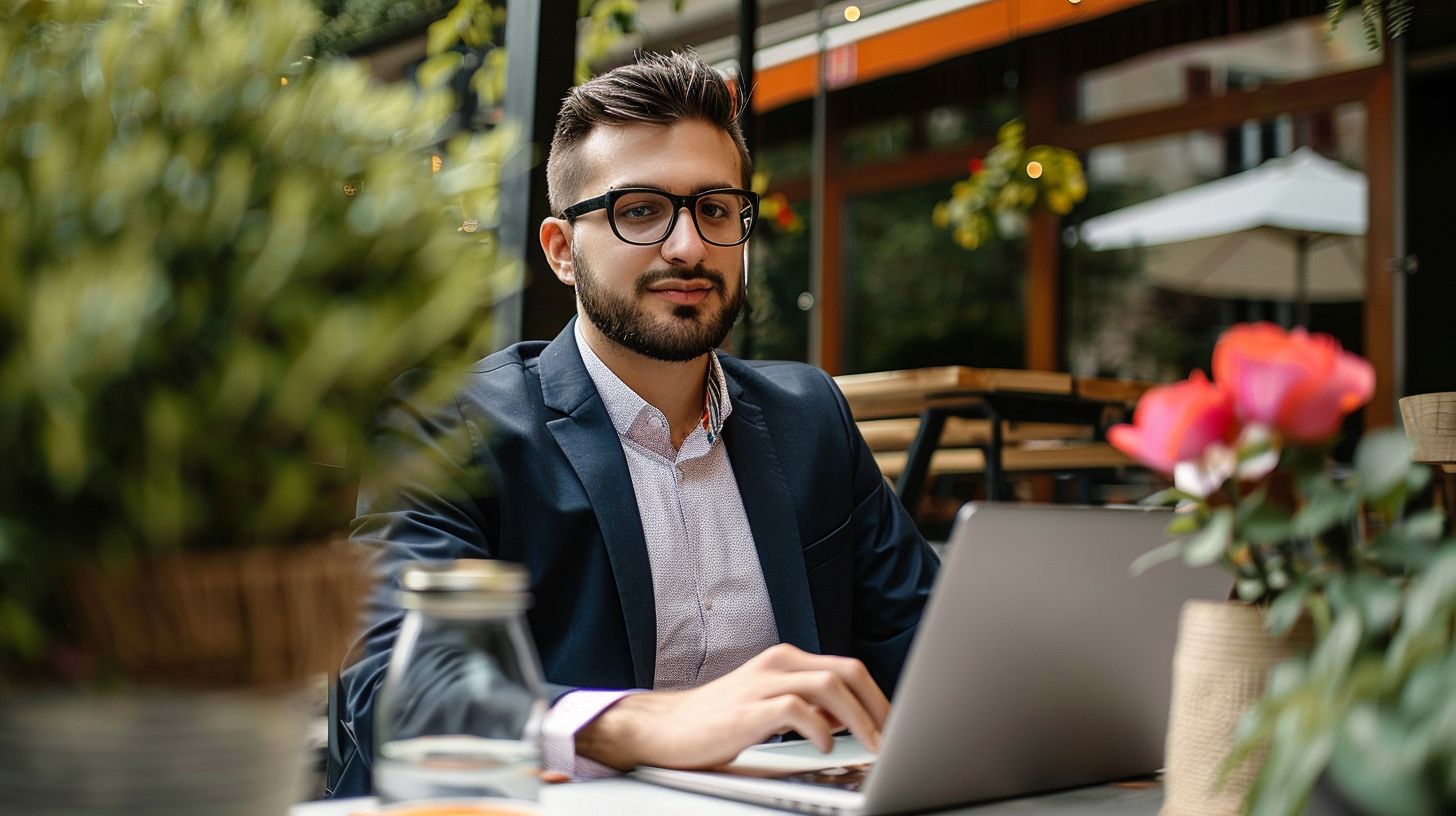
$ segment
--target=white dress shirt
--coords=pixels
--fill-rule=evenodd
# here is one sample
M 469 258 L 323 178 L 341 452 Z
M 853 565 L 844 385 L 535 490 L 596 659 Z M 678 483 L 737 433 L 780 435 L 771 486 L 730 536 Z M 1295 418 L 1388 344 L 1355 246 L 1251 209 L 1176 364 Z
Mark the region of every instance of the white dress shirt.
M 577 322 L 574 339 L 616 431 L 626 459 L 642 525 L 652 575 L 656 621 L 656 655 L 653 690 L 689 689 L 722 677 L 779 640 L 757 552 L 720 429 L 733 409 L 717 354 L 710 352 L 703 419 L 674 451 L 669 424 L 662 412 L 642 399 L 600 360 L 587 343 Z M 551 710 L 544 725 L 543 762 L 546 768 L 582 777 L 599 775 L 607 769 L 574 754 L 575 733 L 628 692 L 578 692 L 567 694 Z

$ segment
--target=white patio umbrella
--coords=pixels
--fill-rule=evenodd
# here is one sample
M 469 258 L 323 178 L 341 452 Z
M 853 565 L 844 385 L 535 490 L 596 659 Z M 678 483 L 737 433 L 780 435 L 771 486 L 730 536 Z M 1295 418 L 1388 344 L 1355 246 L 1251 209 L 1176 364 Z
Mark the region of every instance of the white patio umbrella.
M 1147 247 L 1145 272 L 1152 283 L 1165 289 L 1209 296 L 1295 301 L 1300 322 L 1308 325 L 1308 303 L 1360 300 L 1364 290 L 1364 237 L 1367 227 L 1367 184 L 1365 176 L 1303 146 L 1288 157 L 1270 160 L 1252 169 L 1090 219 L 1081 226 L 1080 237 L 1095 250 Z

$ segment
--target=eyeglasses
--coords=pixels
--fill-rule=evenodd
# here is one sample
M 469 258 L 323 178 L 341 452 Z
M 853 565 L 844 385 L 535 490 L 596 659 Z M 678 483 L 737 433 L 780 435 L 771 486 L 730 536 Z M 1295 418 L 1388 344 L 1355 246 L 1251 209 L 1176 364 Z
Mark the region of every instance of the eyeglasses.
M 749 238 L 757 219 L 760 201 L 758 193 L 728 188 L 709 190 L 691 195 L 679 196 L 651 188 L 621 188 L 565 208 L 563 214 L 569 221 L 598 209 L 605 209 L 613 231 L 620 240 L 632 245 L 647 246 L 664 242 L 674 229 L 680 210 L 688 208 L 701 239 L 712 245 L 727 247 L 740 245 Z

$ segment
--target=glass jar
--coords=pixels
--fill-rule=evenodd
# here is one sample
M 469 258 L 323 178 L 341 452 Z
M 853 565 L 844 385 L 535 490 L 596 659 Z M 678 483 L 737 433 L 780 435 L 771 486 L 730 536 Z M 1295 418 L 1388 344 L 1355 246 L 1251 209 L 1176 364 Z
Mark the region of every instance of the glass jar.
M 515 563 L 482 560 L 459 560 L 451 562 L 413 562 L 400 571 L 398 601 L 406 611 L 376 705 L 374 780 L 377 793 L 386 804 L 409 800 L 483 798 L 537 800 L 539 785 L 540 730 L 548 705 L 543 694 L 540 664 L 523 615 L 530 603 L 526 569 Z

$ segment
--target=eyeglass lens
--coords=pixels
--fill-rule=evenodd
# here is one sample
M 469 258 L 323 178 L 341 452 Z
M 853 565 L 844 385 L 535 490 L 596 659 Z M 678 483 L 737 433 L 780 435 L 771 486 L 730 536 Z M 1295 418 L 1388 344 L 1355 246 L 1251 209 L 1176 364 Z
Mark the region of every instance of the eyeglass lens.
M 649 192 L 630 192 L 619 197 L 611 211 L 613 225 L 620 237 L 629 242 L 646 244 L 659 242 L 665 239 L 673 222 L 675 210 L 673 203 L 661 194 Z M 744 238 L 752 224 L 752 207 L 748 198 L 738 193 L 725 192 L 706 195 L 698 199 L 693 214 L 701 237 L 710 243 L 721 245 L 734 245 Z

